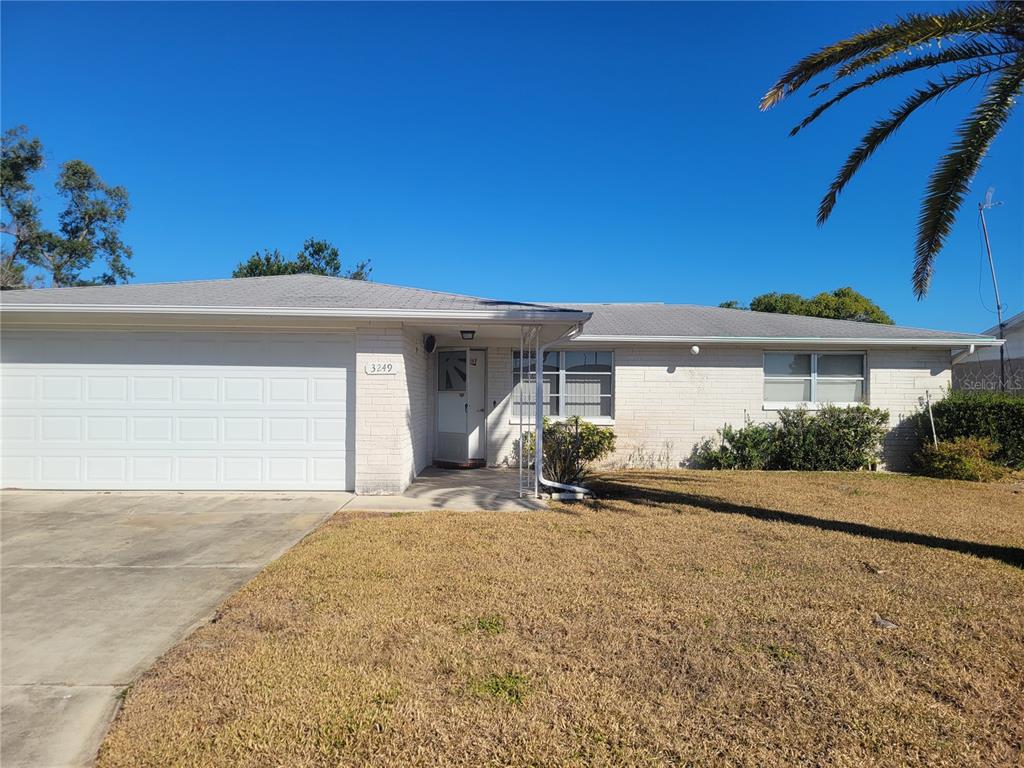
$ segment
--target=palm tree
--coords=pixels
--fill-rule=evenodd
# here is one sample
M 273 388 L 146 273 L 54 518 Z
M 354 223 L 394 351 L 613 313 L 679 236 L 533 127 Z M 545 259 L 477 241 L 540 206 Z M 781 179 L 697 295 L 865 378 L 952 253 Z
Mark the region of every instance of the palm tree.
M 791 137 L 812 123 L 827 110 L 854 93 L 882 81 L 919 70 L 943 68 L 938 75 L 908 97 L 885 118 L 875 123 L 848 157 L 820 203 L 817 218 L 819 227 L 828 219 L 841 192 L 873 152 L 920 107 L 961 86 L 982 80 L 988 83 L 982 99 L 957 129 L 955 141 L 932 172 L 919 215 L 912 289 L 919 300 L 926 295 L 933 274 L 935 259 L 952 227 L 970 183 L 990 145 L 1005 124 L 1024 85 L 1024 3 L 1002 0 L 939 14 L 911 14 L 822 48 L 794 65 L 766 93 L 759 106 L 764 112 L 820 75 L 832 71 L 828 79 L 815 87 L 810 96 L 819 96 L 848 77 L 867 75 L 820 104 L 790 132 Z

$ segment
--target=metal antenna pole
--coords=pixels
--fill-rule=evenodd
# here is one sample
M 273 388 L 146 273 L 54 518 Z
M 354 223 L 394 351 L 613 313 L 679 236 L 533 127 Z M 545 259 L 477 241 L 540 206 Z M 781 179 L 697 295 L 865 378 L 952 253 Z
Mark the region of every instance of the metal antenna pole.
M 978 207 L 989 264 L 994 291 L 999 332 L 998 337 L 1004 339 L 1004 327 L 1001 301 L 995 268 L 985 216 L 985 210 L 1000 204 L 992 202 L 992 189 L 990 188 L 983 203 L 979 203 Z M 1004 346 L 1000 346 L 999 350 L 1000 360 L 1000 390 L 1005 392 L 1005 353 Z

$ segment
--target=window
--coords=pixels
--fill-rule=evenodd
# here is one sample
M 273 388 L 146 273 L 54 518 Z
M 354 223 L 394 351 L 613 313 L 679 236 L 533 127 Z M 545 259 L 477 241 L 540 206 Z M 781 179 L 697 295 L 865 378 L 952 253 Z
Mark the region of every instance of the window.
M 565 351 L 563 355 L 563 375 L 565 384 L 563 399 L 563 415 L 568 417 L 577 416 L 585 418 L 612 418 L 612 390 L 613 368 L 612 353 L 600 351 Z
M 466 351 L 447 351 L 438 353 L 438 391 L 449 391 L 464 392 L 466 388 Z
M 764 357 L 764 401 L 771 403 L 854 403 L 864 401 L 864 355 L 860 353 L 809 353 L 765 352 Z
M 578 416 L 588 419 L 610 419 L 613 414 L 613 389 L 614 367 L 613 353 L 609 351 L 595 351 L 574 350 L 561 352 L 545 352 L 543 368 L 544 390 L 544 416 L 567 417 Z M 514 350 L 513 355 L 513 388 L 515 393 L 520 385 L 519 376 L 519 350 Z M 529 377 L 533 375 L 533 364 L 534 356 L 530 353 L 524 353 Z M 532 399 L 532 391 L 523 394 L 528 400 Z
M 545 352 L 543 368 L 543 391 L 544 401 L 543 412 L 545 416 L 560 415 L 559 404 L 560 383 L 559 368 L 560 352 Z M 515 404 L 520 397 L 519 388 L 524 387 L 521 397 L 531 404 L 535 397 L 532 380 L 535 374 L 535 354 L 531 352 L 525 352 L 525 365 L 528 381 L 524 386 L 520 381 L 520 354 L 518 350 L 513 350 L 513 370 L 514 416 L 519 417 L 518 408 Z

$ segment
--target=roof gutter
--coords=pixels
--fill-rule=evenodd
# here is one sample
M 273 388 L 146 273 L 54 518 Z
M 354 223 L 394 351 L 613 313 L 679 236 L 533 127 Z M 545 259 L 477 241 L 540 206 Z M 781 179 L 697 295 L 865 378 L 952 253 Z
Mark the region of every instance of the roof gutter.
M 998 347 L 1004 344 L 1004 340 L 993 338 L 964 338 L 960 337 L 940 338 L 929 337 L 925 338 L 877 338 L 863 337 L 853 338 L 817 337 L 755 337 L 671 336 L 607 335 L 595 335 L 583 334 L 573 339 L 573 343 L 670 344 L 701 344 L 815 346 L 823 345 L 860 347 L 865 346 L 903 346 L 958 347 L 971 345 L 989 347 Z
M 180 314 L 225 316 L 320 317 L 366 319 L 419 320 L 443 320 L 485 322 L 505 322 L 514 321 L 575 323 L 586 322 L 592 314 L 573 310 L 477 310 L 455 309 L 450 310 L 350 308 L 331 307 L 319 308 L 277 307 L 172 306 L 67 304 L 56 305 L 44 304 L 0 304 L 0 312 L 21 314 L 40 313 L 69 314 L 95 314 L 176 315 Z

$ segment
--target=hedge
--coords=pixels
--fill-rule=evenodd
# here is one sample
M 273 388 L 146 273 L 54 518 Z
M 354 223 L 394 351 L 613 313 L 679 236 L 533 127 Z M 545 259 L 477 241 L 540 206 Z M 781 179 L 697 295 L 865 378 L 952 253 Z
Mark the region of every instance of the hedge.
M 935 478 L 986 482 L 1002 478 L 1010 470 L 990 460 L 998 450 L 998 445 L 988 438 L 959 437 L 949 441 L 942 441 L 937 444 L 929 443 L 920 451 L 916 458 L 921 473 Z
M 738 430 L 727 424 L 720 430 L 718 441 L 710 439 L 696 446 L 692 459 L 695 466 L 712 469 L 820 470 L 849 471 L 868 467 L 876 461 L 880 453 L 882 440 L 888 429 L 889 412 L 862 406 L 852 407 L 826 406 L 815 414 L 801 408 L 780 411 L 778 424 L 748 424 Z
M 932 408 L 937 436 L 940 441 L 950 441 L 960 438 L 984 438 L 990 440 L 1000 447 L 992 458 L 996 463 L 1016 469 L 1024 469 L 1024 395 L 993 391 L 979 391 L 963 392 L 955 391 L 947 394 L 943 399 L 932 404 Z M 926 408 L 917 418 L 917 431 L 922 448 L 932 443 L 932 433 Z

